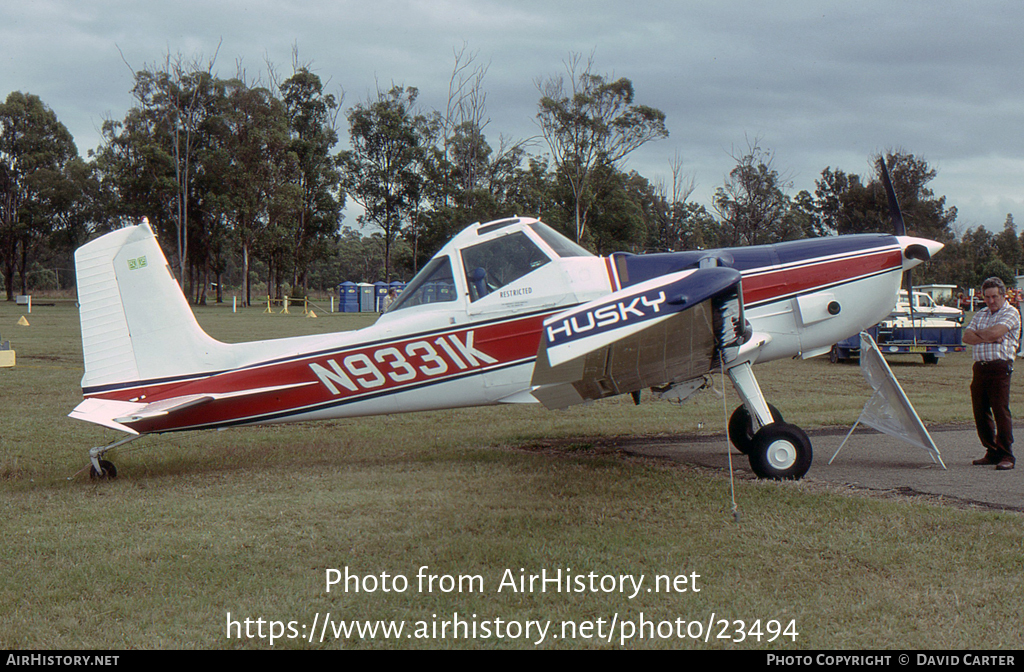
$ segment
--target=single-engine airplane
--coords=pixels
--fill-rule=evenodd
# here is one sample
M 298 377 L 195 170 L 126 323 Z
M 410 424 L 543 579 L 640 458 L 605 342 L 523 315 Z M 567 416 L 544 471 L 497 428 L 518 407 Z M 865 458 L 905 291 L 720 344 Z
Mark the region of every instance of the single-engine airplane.
M 79 248 L 75 255 L 85 367 L 82 401 L 69 416 L 128 433 L 124 439 L 89 451 L 93 477 L 115 477 L 116 469 L 103 454 L 144 434 L 497 404 L 540 403 L 552 409 L 650 388 L 661 398 L 682 401 L 706 385 L 710 373 L 725 370 L 742 401 L 727 424 L 730 438 L 762 478 L 797 479 L 809 469 L 813 452 L 807 435 L 766 402 L 752 370 L 753 363 L 827 353 L 833 344 L 882 320 L 894 307 L 903 273 L 941 249 L 941 243 L 902 235 L 866 234 L 808 239 L 769 245 L 657 254 L 595 256 L 535 218 L 516 217 L 471 225 L 446 243 L 372 326 L 348 332 L 231 344 L 212 339 L 199 326 L 150 227 L 145 223 L 111 232 Z

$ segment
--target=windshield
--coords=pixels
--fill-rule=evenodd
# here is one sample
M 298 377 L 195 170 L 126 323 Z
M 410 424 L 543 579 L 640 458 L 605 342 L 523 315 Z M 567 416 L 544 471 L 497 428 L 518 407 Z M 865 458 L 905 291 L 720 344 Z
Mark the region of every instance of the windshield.
M 533 271 L 551 261 L 528 236 L 520 231 L 463 249 L 461 253 L 471 300 L 475 301 Z
M 425 304 L 443 302 L 455 301 L 457 297 L 451 263 L 448 256 L 444 255 L 433 259 L 413 278 L 402 293 L 389 308 L 388 312 Z
M 530 226 L 540 237 L 544 242 L 552 248 L 555 253 L 562 257 L 594 256 L 591 252 L 571 241 L 540 221 L 530 223 Z

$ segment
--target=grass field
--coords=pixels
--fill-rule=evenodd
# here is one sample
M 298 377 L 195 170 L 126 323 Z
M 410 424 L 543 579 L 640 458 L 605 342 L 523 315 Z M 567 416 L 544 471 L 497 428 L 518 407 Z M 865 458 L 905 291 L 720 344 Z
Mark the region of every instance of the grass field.
M 111 455 L 121 474 L 115 482 L 93 483 L 85 473 L 87 448 L 114 440 L 116 433 L 66 418 L 79 399 L 82 364 L 76 311 L 70 301 L 52 306 L 34 306 L 28 327 L 15 326 L 25 308 L 0 303 L 0 336 L 13 342 L 18 365 L 0 372 L 0 648 L 269 648 L 273 648 L 624 647 L 824 649 L 843 648 L 1021 648 L 1019 629 L 1024 518 L 830 492 L 810 483 L 737 482 L 736 498 L 745 514 L 734 522 L 727 475 L 593 449 L 593 436 L 723 432 L 723 401 L 710 392 L 683 406 L 616 399 L 554 413 L 535 406 L 499 407 L 149 437 Z M 853 424 L 869 393 L 858 369 L 817 360 L 774 362 L 757 368 L 764 392 L 791 422 L 806 427 Z M 893 368 L 926 424 L 968 421 L 969 355 L 958 355 L 933 366 L 895 359 Z M 317 319 L 211 307 L 195 309 L 200 322 L 213 336 L 230 341 L 359 328 L 372 317 L 323 315 Z M 507 580 L 521 572 L 597 576 L 596 591 L 514 590 Z M 343 620 L 400 620 L 402 635 L 319 632 L 327 613 L 334 628 Z M 636 596 L 627 583 L 606 591 L 600 577 L 644 577 Z M 363 579 L 326 591 L 329 568 Z M 678 578 L 674 588 L 648 591 L 658 576 Z M 706 631 L 713 625 L 707 642 L 682 635 Z M 543 634 L 528 621 L 552 622 Z M 727 408 L 739 403 L 729 386 Z

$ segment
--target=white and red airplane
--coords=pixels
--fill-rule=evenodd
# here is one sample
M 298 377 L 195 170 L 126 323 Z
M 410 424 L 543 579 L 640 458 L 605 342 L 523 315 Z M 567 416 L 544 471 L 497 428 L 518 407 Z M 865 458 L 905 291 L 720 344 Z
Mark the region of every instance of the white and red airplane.
M 537 220 L 517 217 L 469 226 L 440 250 L 374 325 L 356 331 L 234 344 L 219 343 L 200 328 L 148 224 L 112 231 L 75 252 L 85 367 L 82 385 L 85 398 L 69 416 L 125 432 L 130 436 L 90 451 L 93 475 L 114 477 L 116 470 L 104 453 L 144 434 L 497 404 L 540 403 L 553 409 L 652 387 L 662 398 L 682 400 L 704 386 L 710 373 L 725 369 L 742 401 L 729 423 L 729 436 L 761 478 L 801 478 L 812 464 L 809 437 L 767 404 L 751 368 L 755 362 L 823 354 L 835 343 L 882 320 L 894 308 L 903 273 L 941 249 L 941 243 L 901 235 L 869 234 L 808 239 L 772 245 L 660 254 L 595 256 Z

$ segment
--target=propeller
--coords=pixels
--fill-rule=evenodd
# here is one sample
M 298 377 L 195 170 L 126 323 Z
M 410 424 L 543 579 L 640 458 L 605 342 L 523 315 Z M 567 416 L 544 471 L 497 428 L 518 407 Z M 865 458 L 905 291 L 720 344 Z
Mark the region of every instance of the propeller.
M 887 198 L 890 215 L 895 231 L 895 236 L 907 236 L 905 224 L 895 191 L 892 184 L 884 156 L 879 156 L 877 160 L 878 169 L 881 175 Z M 915 324 L 914 307 L 914 297 L 913 286 L 910 268 L 903 273 L 902 284 L 907 292 L 911 323 Z M 905 257 L 927 261 L 930 257 L 930 252 L 923 245 L 908 245 L 904 251 Z M 917 331 L 915 327 L 914 332 L 915 344 L 917 339 Z
M 884 156 L 879 156 L 877 162 L 887 197 L 890 214 L 895 230 L 895 235 L 899 236 L 903 236 L 907 235 L 904 221 L 893 186 L 887 168 Z

